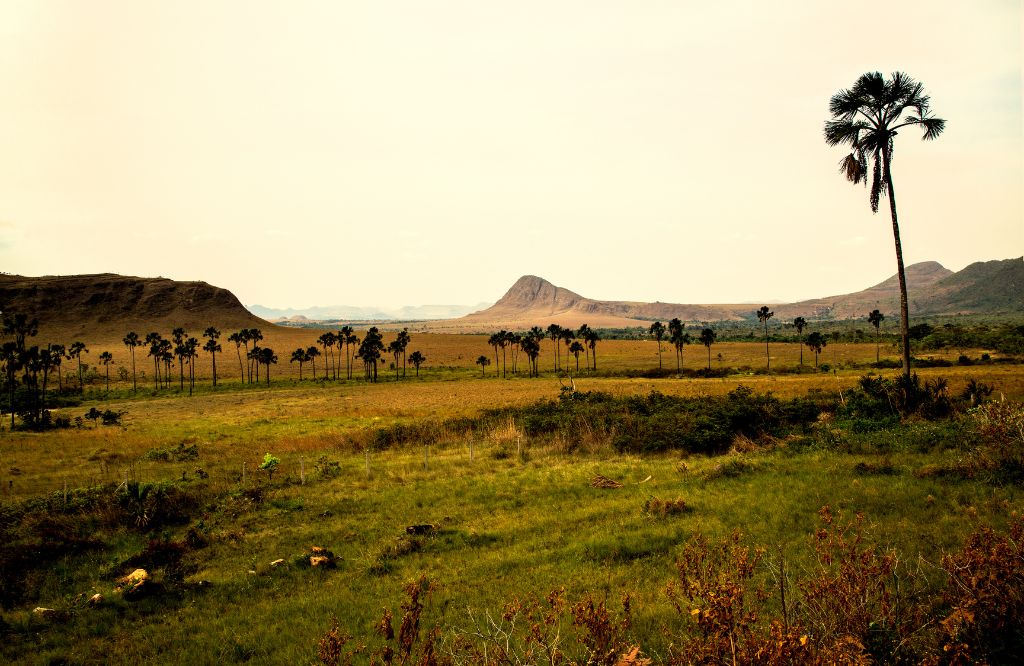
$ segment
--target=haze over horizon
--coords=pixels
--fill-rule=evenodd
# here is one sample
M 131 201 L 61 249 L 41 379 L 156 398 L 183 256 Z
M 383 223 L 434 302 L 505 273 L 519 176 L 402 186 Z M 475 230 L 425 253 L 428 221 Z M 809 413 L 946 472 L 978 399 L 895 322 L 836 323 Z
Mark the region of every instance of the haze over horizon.
M 807 1 L 718 3 L 525 2 L 510 6 L 463 2 L 306 2 L 296 6 L 256 6 L 238 1 L 149 4 L 120 0 L 44 1 L 0 4 L 0 83 L 7 95 L 0 119 L 0 269 L 27 275 L 110 272 L 203 281 L 229 289 L 244 303 L 296 309 L 334 304 L 377 307 L 494 302 L 523 274 L 532 274 L 593 299 L 691 303 L 788 302 L 861 290 L 896 273 L 888 213 L 871 214 L 866 189 L 848 184 L 836 170 L 844 150 L 827 146 L 821 135 L 829 97 L 867 71 L 903 71 L 922 82 L 947 130 L 933 143 L 906 129 L 896 141 L 893 170 L 906 264 L 933 260 L 956 272 L 972 262 L 1020 256 L 1024 243 L 1021 47 L 1021 2 L 863 2 L 857 13 L 884 12 L 886 27 L 868 32 L 847 6 Z

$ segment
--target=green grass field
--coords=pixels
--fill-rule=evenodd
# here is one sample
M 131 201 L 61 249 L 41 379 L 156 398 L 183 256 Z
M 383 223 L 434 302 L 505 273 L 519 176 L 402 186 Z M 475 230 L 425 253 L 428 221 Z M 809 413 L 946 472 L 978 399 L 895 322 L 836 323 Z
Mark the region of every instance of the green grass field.
M 2 621 L 4 659 L 19 663 L 317 663 L 317 643 L 334 615 L 356 642 L 374 642 L 372 630 L 384 607 L 398 609 L 404 584 L 426 575 L 435 586 L 423 618 L 424 627 L 438 625 L 449 639 L 515 598 L 541 598 L 561 587 L 573 599 L 589 594 L 612 604 L 628 591 L 633 609 L 629 639 L 658 663 L 693 629 L 674 609 L 665 591 L 684 543 L 696 533 L 719 538 L 739 529 L 747 543 L 768 547 L 767 563 L 784 557 L 795 578 L 818 570 L 813 545 L 821 507 L 865 516 L 869 543 L 900 553 L 901 575 L 937 590 L 942 556 L 961 547 L 967 534 L 983 524 L 1003 530 L 1022 506 L 1019 484 L 926 473 L 962 461 L 971 445 L 956 422 L 913 419 L 901 425 L 859 432 L 857 424 L 814 425 L 803 438 L 737 439 L 731 452 L 720 455 L 620 453 L 580 425 L 578 442 L 531 436 L 516 418 L 434 438 L 428 449 L 414 442 L 384 450 L 369 450 L 373 432 L 381 428 L 475 417 L 483 409 L 521 406 L 556 397 L 563 382 L 553 375 L 500 379 L 456 363 L 400 382 L 297 382 L 297 374 L 275 379 L 270 388 L 229 381 L 215 390 L 203 381 L 192 398 L 176 390 L 134 393 L 122 381 L 109 395 L 94 383 L 82 404 L 61 410 L 71 416 L 95 407 L 124 412 L 121 426 L 91 426 L 39 433 L 4 431 L 0 437 L 0 472 L 7 550 Z M 722 396 L 742 385 L 783 398 L 850 392 L 866 369 L 844 368 L 835 373 L 735 374 L 719 380 L 580 375 L 576 389 L 628 395 Z M 1016 364 L 923 369 L 922 378 L 947 377 L 954 394 L 973 376 L 1018 401 L 1024 394 L 1024 372 Z M 117 486 L 125 480 L 172 488 L 145 520 Z M 138 566 L 148 569 L 161 587 L 152 595 L 129 601 L 114 592 L 114 581 Z M 655 343 L 607 343 L 607 369 L 651 361 Z M 426 355 L 470 358 L 485 341 L 451 335 Z M 759 344 L 728 343 L 715 346 L 736 365 L 758 363 Z M 649 499 L 684 500 L 688 512 L 664 516 L 643 510 Z M 333 570 L 305 566 L 312 546 L 328 548 L 338 559 Z M 272 479 L 258 469 L 267 452 L 281 459 Z M 874 356 L 874 345 L 849 345 L 850 360 Z M 406 526 L 434 524 L 430 535 L 407 537 Z M 32 613 L 37 605 L 63 612 L 59 622 Z M 612 490 L 590 486 L 598 474 L 623 485 Z M 754 579 L 772 587 L 771 568 L 765 563 Z M 84 603 L 95 592 L 106 598 L 97 608 Z M 780 356 L 796 351 L 778 344 Z

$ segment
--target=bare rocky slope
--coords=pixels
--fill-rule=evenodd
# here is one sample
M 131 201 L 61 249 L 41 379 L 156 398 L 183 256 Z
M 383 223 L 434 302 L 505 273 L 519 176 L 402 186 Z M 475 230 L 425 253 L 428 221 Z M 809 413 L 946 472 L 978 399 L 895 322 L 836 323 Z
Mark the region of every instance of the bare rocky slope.
M 201 282 L 181 282 L 163 278 L 145 278 L 106 274 L 90 275 L 28 277 L 13 275 L 0 275 L 0 306 L 5 314 L 9 312 L 24 313 L 39 320 L 41 330 L 59 332 L 68 336 L 81 336 L 87 334 L 123 334 L 132 329 L 142 335 L 151 330 L 165 331 L 180 326 L 192 331 L 201 330 L 212 325 L 224 330 L 252 327 L 266 328 L 272 325 L 248 312 L 230 291 Z

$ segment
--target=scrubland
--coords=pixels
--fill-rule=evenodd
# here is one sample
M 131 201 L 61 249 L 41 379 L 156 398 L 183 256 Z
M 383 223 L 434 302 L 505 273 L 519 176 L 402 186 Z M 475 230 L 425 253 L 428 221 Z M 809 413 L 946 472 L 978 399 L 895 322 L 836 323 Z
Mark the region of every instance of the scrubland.
M 58 409 L 71 417 L 94 407 L 121 413 L 121 424 L 0 433 L 4 659 L 20 663 L 332 663 L 413 660 L 424 663 L 558 663 L 656 663 L 810 663 L 851 660 L 955 662 L 956 656 L 1006 663 L 1019 646 L 1024 579 L 1020 538 L 1022 434 L 1018 431 L 1024 374 L 1018 364 L 921 368 L 921 383 L 945 378 L 949 409 L 903 415 L 865 375 L 892 379 L 897 371 L 869 369 L 875 345 L 836 344 L 820 360 L 839 365 L 834 372 L 796 371 L 796 345 L 772 344 L 774 374 L 762 374 L 764 343 L 725 343 L 712 346 L 713 364 L 735 369 L 722 378 L 626 376 L 658 362 L 653 341 L 606 341 L 598 344 L 598 372 L 561 379 L 551 372 L 550 342 L 542 349 L 540 378 L 498 377 L 471 364 L 479 354 L 494 356 L 482 336 L 415 335 L 411 346 L 429 358 L 419 377 L 398 381 L 384 368 L 379 383 L 299 380 L 297 367 L 273 368 L 271 386 L 239 384 L 230 353 L 218 360 L 221 387 L 201 379 L 194 394 L 118 381 L 109 393 L 94 381 L 79 404 Z M 114 592 L 116 580 L 138 567 L 152 574 L 149 592 L 133 597 Z M 970 379 L 991 386 L 996 418 L 960 398 Z M 308 344 L 309 331 L 289 331 L 271 346 Z M 334 566 L 309 566 L 313 546 L 330 550 Z M 687 347 L 686 367 L 706 367 L 706 349 Z M 397 635 L 390 641 L 380 621 L 388 608 Z M 280 461 L 271 475 L 259 468 L 268 454 Z

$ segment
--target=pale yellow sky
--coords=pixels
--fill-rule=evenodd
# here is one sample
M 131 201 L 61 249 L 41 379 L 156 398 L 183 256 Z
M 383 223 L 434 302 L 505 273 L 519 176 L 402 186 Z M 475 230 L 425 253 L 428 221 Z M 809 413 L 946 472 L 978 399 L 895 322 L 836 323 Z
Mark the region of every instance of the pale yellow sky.
M 1021 83 L 1022 6 L 1018 1 L 789 2 L 287 2 L 4 1 L 0 15 L 0 270 L 31 275 L 106 272 L 206 281 L 233 290 L 244 303 L 277 306 L 467 303 L 498 299 L 520 274 L 535 274 L 594 298 L 695 302 L 793 300 L 861 289 L 895 272 L 890 219 L 870 212 L 866 190 L 847 184 L 836 171 L 843 150 L 826 146 L 821 136 L 829 96 L 867 71 L 904 71 L 923 82 L 948 130 L 938 141 L 923 143 L 913 131 L 900 133 L 893 170 L 907 263 L 935 259 L 954 270 L 974 261 L 1024 255 Z

